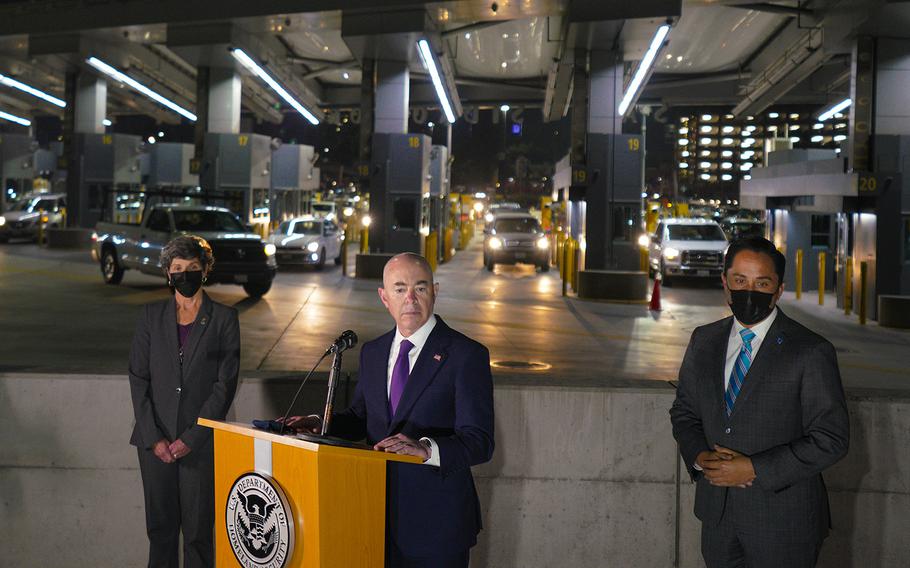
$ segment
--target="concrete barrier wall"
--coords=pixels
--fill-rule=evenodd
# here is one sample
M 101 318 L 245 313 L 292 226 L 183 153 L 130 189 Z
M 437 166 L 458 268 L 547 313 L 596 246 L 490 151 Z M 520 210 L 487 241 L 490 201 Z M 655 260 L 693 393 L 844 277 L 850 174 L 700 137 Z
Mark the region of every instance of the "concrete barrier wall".
M 698 522 L 691 513 L 695 489 L 684 473 L 678 478 L 678 462 L 667 413 L 675 392 L 669 386 L 651 382 L 628 388 L 571 388 L 498 380 L 495 392 L 497 450 L 493 462 L 474 469 L 487 525 L 473 554 L 473 567 L 513 567 L 592 566 L 643 567 L 672 566 L 679 550 L 680 567 L 701 567 Z M 144 516 L 135 450 L 126 443 L 133 423 L 126 377 L 60 376 L 0 374 L 0 517 L 7 521 L 0 535 L 0 564 L 14 566 L 139 566 L 145 563 Z M 910 428 L 910 400 L 849 395 L 853 434 L 849 457 L 826 474 L 835 526 L 823 549 L 820 567 L 910 566 L 910 547 L 902 529 L 910 519 L 910 453 L 905 450 Z M 291 379 L 244 379 L 229 418 L 242 421 L 281 414 L 296 385 Z M 298 409 L 315 412 L 323 405 L 324 378 L 306 387 Z

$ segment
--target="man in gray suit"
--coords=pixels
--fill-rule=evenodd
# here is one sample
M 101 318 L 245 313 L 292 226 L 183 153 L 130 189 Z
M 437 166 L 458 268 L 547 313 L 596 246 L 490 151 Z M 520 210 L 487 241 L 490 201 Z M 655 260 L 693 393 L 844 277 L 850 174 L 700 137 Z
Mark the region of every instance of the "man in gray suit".
M 677 395 L 670 412 L 675 439 L 696 486 L 695 514 L 702 522 L 702 553 L 708 568 L 807 568 L 815 565 L 820 547 L 831 525 L 827 494 L 821 472 L 843 458 L 848 449 L 849 421 L 834 347 L 825 339 L 787 317 L 776 304 L 783 290 L 785 259 L 769 240 L 751 237 L 731 244 L 727 251 L 722 279 L 727 302 L 735 315 L 694 330 L 680 370 Z

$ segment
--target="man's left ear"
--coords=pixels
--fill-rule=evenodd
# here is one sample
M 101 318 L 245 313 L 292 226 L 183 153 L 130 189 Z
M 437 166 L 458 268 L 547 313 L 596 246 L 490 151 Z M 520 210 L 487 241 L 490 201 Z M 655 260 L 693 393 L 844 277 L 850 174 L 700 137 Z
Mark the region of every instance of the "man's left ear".
M 439 290 L 439 284 L 438 282 L 434 282 L 433 286 L 434 290 L 434 297 L 437 296 L 438 296 Z

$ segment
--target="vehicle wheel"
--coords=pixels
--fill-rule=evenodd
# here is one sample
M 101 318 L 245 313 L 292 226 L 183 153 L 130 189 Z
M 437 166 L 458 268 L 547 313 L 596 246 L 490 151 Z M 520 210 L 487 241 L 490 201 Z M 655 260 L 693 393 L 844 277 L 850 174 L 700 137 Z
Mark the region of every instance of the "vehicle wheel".
M 314 265 L 316 270 L 322 270 L 324 267 L 326 259 L 326 251 L 323 247 L 320 251 L 320 255 L 318 260 L 316 264 Z
M 666 269 L 661 262 L 660 274 L 661 278 L 661 285 L 668 287 L 672 287 L 672 281 L 670 277 L 666 275 Z
M 102 254 L 101 265 L 101 269 L 104 281 L 108 284 L 115 285 L 119 284 L 123 280 L 124 270 L 120 266 L 113 249 L 106 249 Z
M 488 271 L 493 272 L 495 267 L 495 263 L 492 257 L 488 257 L 485 263 L 485 267 Z
M 342 264 L 342 250 L 340 250 L 338 255 L 335 259 L 334 257 L 334 263 L 336 266 Z
M 549 272 L 550 268 L 550 266 L 549 262 L 545 261 L 545 262 L 540 265 L 539 265 L 541 273 L 542 272 Z
M 272 283 L 269 279 L 269 281 L 257 283 L 247 283 L 242 285 L 246 293 L 251 297 L 258 298 L 266 294 L 271 288 Z

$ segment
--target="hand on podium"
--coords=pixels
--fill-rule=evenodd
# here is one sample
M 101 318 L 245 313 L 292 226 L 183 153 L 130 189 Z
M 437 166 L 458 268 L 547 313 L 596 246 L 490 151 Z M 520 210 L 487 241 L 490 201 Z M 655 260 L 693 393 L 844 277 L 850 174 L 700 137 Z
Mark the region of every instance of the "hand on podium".
M 307 416 L 297 416 L 289 417 L 285 423 L 287 427 L 295 430 L 313 434 L 318 434 L 321 432 L 322 420 L 318 415 L 309 415 Z M 281 417 L 276 420 L 281 423 L 284 417 Z

